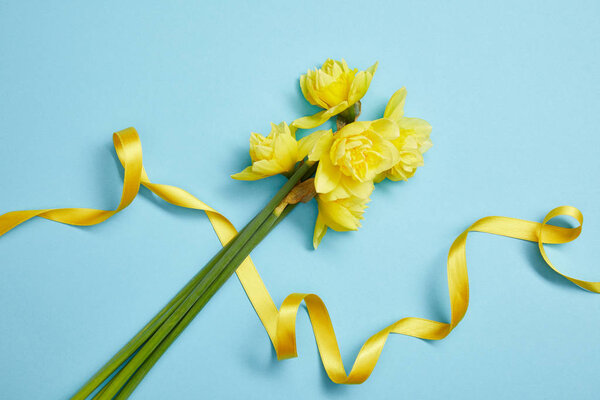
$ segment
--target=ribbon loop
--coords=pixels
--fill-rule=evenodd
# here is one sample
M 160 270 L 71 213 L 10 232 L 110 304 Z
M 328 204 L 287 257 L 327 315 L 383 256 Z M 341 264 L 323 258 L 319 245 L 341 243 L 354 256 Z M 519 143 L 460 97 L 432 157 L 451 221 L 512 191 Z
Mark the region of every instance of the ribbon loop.
M 358 354 L 350 373 L 346 374 L 329 314 L 323 301 L 315 294 L 294 293 L 287 296 L 278 311 L 254 265 L 249 257 L 241 264 L 236 273 L 247 295 L 263 324 L 276 351 L 278 359 L 297 357 L 295 325 L 298 310 L 303 301 L 306 305 L 323 365 L 332 382 L 343 384 L 358 384 L 364 382 L 371 374 L 390 333 L 395 333 L 428 340 L 439 340 L 445 338 L 458 324 L 466 314 L 469 300 L 469 289 L 465 249 L 467 236 L 471 232 L 480 232 L 537 242 L 542 256 L 550 268 L 573 283 L 591 292 L 600 293 L 600 282 L 589 282 L 573 278 L 559 272 L 549 259 L 543 245 L 567 243 L 577 238 L 582 230 L 583 216 L 579 210 L 570 206 L 561 206 L 550 211 L 541 223 L 497 216 L 481 218 L 456 238 L 449 250 L 447 268 L 451 313 L 449 323 L 411 317 L 401 319 L 370 337 L 364 344 Z M 167 202 L 177 206 L 204 211 L 223 246 L 237 234 L 233 224 L 221 214 L 186 191 L 175 186 L 151 183 L 142 164 L 142 149 L 139 137 L 134 127 L 113 134 L 113 142 L 119 159 L 124 168 L 124 180 L 121 200 L 115 210 L 101 210 L 85 208 L 72 208 L 14 211 L 0 215 L 0 236 L 22 223 L 36 216 L 71 225 L 94 225 L 106 220 L 131 204 L 142 185 Z M 570 216 L 581 224 L 575 228 L 565 228 L 547 224 L 550 220 L 560 216 Z

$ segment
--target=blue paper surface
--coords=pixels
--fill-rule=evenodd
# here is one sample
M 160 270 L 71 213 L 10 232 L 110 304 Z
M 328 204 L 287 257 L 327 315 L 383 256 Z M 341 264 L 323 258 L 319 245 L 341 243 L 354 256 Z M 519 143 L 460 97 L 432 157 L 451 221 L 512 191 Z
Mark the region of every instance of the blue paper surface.
M 319 111 L 304 100 L 297 85 L 300 74 L 333 56 L 363 70 L 378 60 L 380 65 L 363 103 L 363 119 L 379 118 L 389 97 L 403 85 L 408 89 L 406 116 L 424 118 L 432 124 L 434 146 L 426 155 L 425 164 L 409 182 L 377 186 L 360 232 L 327 234 L 317 252 L 311 248 L 316 205 L 299 206 L 253 253 L 254 260 L 277 305 L 291 292 L 317 292 L 328 306 L 348 371 L 361 344 L 373 333 L 404 316 L 449 320 L 445 258 L 450 244 L 471 222 L 487 215 L 501 215 L 539 221 L 551 209 L 564 203 L 580 208 L 586 219 L 582 236 L 573 243 L 547 249 L 559 268 L 582 279 L 600 280 L 596 256 L 600 235 L 599 149 L 600 3 L 591 1 L 416 2 L 382 1 L 240 2 L 32 2 L 0 2 L 0 211 L 62 207 L 115 208 L 121 195 L 122 171 L 112 149 L 111 132 L 135 125 L 141 135 L 146 167 L 153 182 L 179 185 L 225 214 L 241 228 L 284 182 L 280 176 L 257 182 L 236 182 L 228 177 L 247 165 L 249 132 L 268 133 L 270 122 L 288 121 Z M 545 265 L 533 243 L 474 233 L 467 243 L 472 303 L 463 323 L 443 342 L 430 342 L 392 335 L 371 378 L 361 386 L 332 385 L 321 365 L 305 311 L 297 318 L 299 358 L 278 362 L 262 326 L 235 277 L 229 281 L 163 357 L 131 397 L 135 399 L 250 398 L 281 399 L 332 398 L 597 399 L 597 366 L 600 361 L 600 298 L 562 280 Z M 2 399 L 67 399 L 147 321 L 220 247 L 204 214 L 167 206 L 144 190 L 131 207 L 97 227 L 78 228 L 36 219 L 0 237 L 0 391 Z

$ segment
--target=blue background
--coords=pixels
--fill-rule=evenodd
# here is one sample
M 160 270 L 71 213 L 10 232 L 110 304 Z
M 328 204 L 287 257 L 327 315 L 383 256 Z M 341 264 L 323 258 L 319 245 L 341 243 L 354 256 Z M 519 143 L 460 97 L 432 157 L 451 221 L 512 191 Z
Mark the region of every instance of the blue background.
M 445 258 L 452 240 L 474 220 L 489 215 L 503 215 L 539 221 L 551 208 L 568 203 L 581 209 L 587 220 L 582 236 L 572 244 L 550 247 L 549 254 L 560 268 L 583 279 L 600 280 L 596 256 L 600 237 L 599 176 L 600 2 L 506 1 L 490 2 L 303 2 L 108 2 L 0 1 L 0 211 L 68 206 L 113 209 L 119 201 L 122 173 L 112 149 L 111 132 L 135 125 L 142 138 L 146 166 L 153 181 L 179 185 L 225 213 L 239 227 L 248 221 L 283 183 L 281 176 L 254 183 L 232 181 L 228 176 L 246 166 L 249 131 L 268 133 L 269 122 L 288 121 L 318 111 L 301 97 L 298 76 L 332 56 L 364 70 L 376 60 L 381 63 L 363 103 L 363 119 L 379 118 L 390 95 L 403 85 L 408 89 L 406 115 L 425 118 L 433 125 L 433 145 L 416 177 L 405 183 L 379 185 L 359 233 L 328 233 L 318 251 L 310 249 L 316 205 L 300 206 L 252 255 L 277 305 L 290 292 L 314 292 L 328 304 L 348 370 L 361 344 L 373 333 L 405 315 L 449 320 Z M 267 336 L 236 278 L 230 280 L 164 356 L 133 395 L 134 399 L 199 398 L 420 398 L 479 398 L 597 399 L 600 319 L 600 298 L 566 283 L 546 267 L 533 243 L 474 233 L 467 241 L 472 303 L 463 323 L 443 342 L 430 342 L 392 335 L 371 378 L 361 386 L 340 386 L 330 383 L 321 365 L 306 313 L 298 315 L 299 358 L 278 363 Z M 36 219 L 0 237 L 0 396 L 4 399 L 66 399 L 140 328 L 219 247 L 205 215 L 168 206 L 144 192 L 130 208 L 99 226 L 78 228 Z

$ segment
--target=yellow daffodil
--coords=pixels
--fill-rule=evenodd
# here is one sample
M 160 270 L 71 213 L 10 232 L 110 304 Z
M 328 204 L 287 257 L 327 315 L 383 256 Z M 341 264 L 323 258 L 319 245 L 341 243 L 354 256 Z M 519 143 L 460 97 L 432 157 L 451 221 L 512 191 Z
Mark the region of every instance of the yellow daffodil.
M 298 144 L 288 125 L 284 121 L 278 125 L 271 124 L 271 133 L 266 137 L 256 133 L 251 133 L 250 142 L 250 153 L 252 165 L 240 172 L 231 176 L 233 178 L 239 180 L 256 180 L 282 173 L 290 172 L 294 167 L 298 159 Z
M 313 238 L 313 246 L 316 249 L 327 231 L 328 228 L 338 231 L 347 231 L 356 230 L 361 226 L 360 221 L 363 217 L 362 215 L 367 207 L 366 205 L 370 200 L 366 198 L 350 197 L 334 199 L 329 195 L 325 194 L 317 195 L 317 202 L 319 211 L 315 227 Z
M 315 177 L 315 184 L 316 192 L 322 194 L 328 194 L 330 200 L 350 197 L 367 198 L 373 190 L 373 179 L 383 172 L 390 169 L 399 161 L 400 155 L 398 151 L 391 141 L 399 137 L 398 124 L 385 118 L 374 121 L 358 121 L 345 126 L 334 134 L 330 131 L 318 131 L 303 139 L 300 147 L 305 148 L 304 144 L 310 142 L 314 143 L 308 155 L 310 161 L 319 161 Z
M 374 181 L 378 182 L 386 178 L 394 181 L 405 180 L 413 176 L 419 166 L 424 165 L 423 154 L 433 145 L 429 137 L 432 128 L 430 124 L 421 119 L 404 117 L 404 107 L 406 96 L 406 89 L 402 88 L 393 95 L 387 105 L 385 110 L 384 117 L 395 122 L 399 129 L 399 136 L 395 139 L 391 141 L 397 149 L 400 155 L 399 161 L 393 167 L 377 176 Z
M 294 128 L 310 129 L 322 124 L 330 118 L 342 112 L 360 100 L 366 93 L 370 85 L 373 76 L 377 68 L 377 63 L 363 72 L 356 69 L 350 69 L 344 60 L 340 61 L 328 59 L 320 69 L 310 70 L 300 78 L 300 84 L 303 95 L 309 103 L 326 109 L 314 115 L 297 119 L 292 124 Z

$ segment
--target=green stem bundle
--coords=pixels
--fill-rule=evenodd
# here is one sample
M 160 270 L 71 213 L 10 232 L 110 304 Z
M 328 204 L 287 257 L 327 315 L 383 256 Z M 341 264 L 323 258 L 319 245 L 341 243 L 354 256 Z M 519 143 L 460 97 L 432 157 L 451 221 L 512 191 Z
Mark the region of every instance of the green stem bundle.
M 257 230 L 251 241 L 248 241 L 236 257 L 209 287 L 205 290 L 192 307 L 152 353 L 145 360 L 124 386 L 114 399 L 119 400 L 127 399 L 143 378 L 162 355 L 179 335 L 202 309 L 220 288 L 231 276 L 246 257 L 287 214 L 293 209 L 294 205 L 289 205 L 278 218 L 275 214 L 270 215 L 263 225 Z
M 72 400 L 85 400 L 105 382 L 104 387 L 93 397 L 98 400 L 113 399 L 126 399 L 132 392 L 146 374 L 183 330 L 193 319 L 256 246 L 291 210 L 294 206 L 287 206 L 279 216 L 274 212 L 276 208 L 293 188 L 300 182 L 310 177 L 316 168 L 304 162 L 295 171 L 289 179 L 259 214 L 210 260 L 162 310 L 87 382 L 72 398 Z M 105 381 L 113 374 L 115 375 L 107 382 Z

